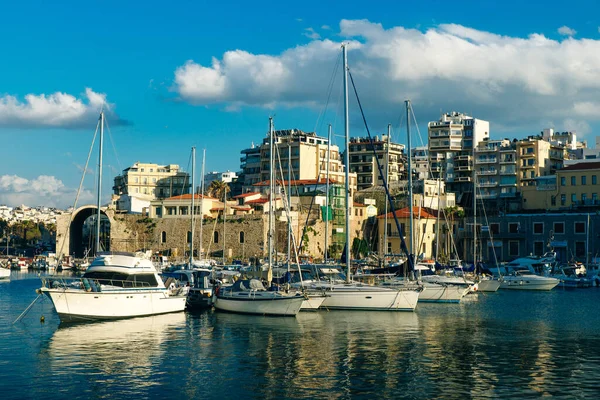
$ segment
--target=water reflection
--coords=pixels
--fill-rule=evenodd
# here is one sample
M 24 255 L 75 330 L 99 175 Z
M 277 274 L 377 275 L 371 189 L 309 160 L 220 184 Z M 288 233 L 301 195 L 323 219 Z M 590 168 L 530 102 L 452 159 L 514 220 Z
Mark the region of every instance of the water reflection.
M 600 350 L 597 345 L 600 335 L 600 314 L 596 312 L 600 290 L 544 293 L 500 293 L 476 297 L 469 302 L 452 305 L 419 305 L 415 313 L 373 312 L 328 312 L 300 313 L 297 318 L 273 318 L 206 312 L 195 314 L 183 313 L 111 322 L 56 327 L 50 320 L 48 304 L 41 310 L 35 308 L 27 319 L 15 326 L 9 325 L 32 299 L 36 282 L 25 280 L 0 286 L 0 309 L 5 309 L 8 316 L 0 326 L 3 374 L 9 377 L 0 383 L 0 392 L 14 398 L 114 397 L 169 398 L 367 398 L 516 398 L 550 396 L 558 397 L 595 398 L 600 377 Z M 7 381 L 18 382 L 19 392 L 5 391 Z M 47 316 L 46 325 L 40 325 L 37 316 L 43 311 Z

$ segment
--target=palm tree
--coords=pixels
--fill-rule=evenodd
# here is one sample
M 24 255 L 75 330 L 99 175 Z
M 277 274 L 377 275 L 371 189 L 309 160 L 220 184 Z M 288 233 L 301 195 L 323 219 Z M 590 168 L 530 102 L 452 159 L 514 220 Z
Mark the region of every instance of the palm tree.
M 229 186 L 224 182 L 219 180 L 215 180 L 210 183 L 210 184 L 207 190 L 207 194 L 214 197 L 218 199 L 225 199 L 227 193 L 231 191 L 230 190 Z

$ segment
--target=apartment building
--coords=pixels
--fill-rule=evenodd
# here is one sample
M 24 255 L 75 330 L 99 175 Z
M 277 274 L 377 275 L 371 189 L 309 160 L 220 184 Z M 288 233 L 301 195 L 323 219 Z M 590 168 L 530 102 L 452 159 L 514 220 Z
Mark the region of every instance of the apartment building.
M 428 123 L 428 136 L 429 142 L 428 146 L 430 167 L 433 179 L 444 178 L 448 186 L 448 191 L 457 193 L 459 197 L 457 201 L 461 202 L 462 194 L 473 191 L 473 156 L 474 150 L 478 143 L 489 138 L 489 122 L 469 116 L 463 113 L 451 112 L 442 115 L 439 121 L 432 121 Z
M 357 186 L 358 190 L 362 190 L 375 186 L 383 186 L 383 180 L 379 172 L 377 161 L 378 159 L 384 175 L 388 177 L 387 181 L 390 186 L 394 186 L 401 180 L 407 180 L 406 167 L 405 167 L 407 159 L 404 152 L 405 146 L 401 144 L 391 142 L 389 135 L 383 135 L 382 137 L 374 136 L 372 144 L 370 138 L 350 138 L 349 151 L 350 171 L 357 174 Z
M 180 170 L 179 166 L 175 164 L 164 165 L 136 162 L 133 166 L 126 168 L 121 175 L 116 176 L 114 179 L 113 194 L 118 195 L 146 195 L 150 200 L 161 199 L 188 193 L 190 192 L 190 181 L 189 174 Z
M 427 146 L 419 146 L 411 149 L 411 154 L 412 168 L 416 175 L 415 174 L 414 178 L 419 179 L 430 179 L 429 166 L 429 151 Z
M 562 168 L 566 153 L 566 149 L 564 145 L 559 142 L 553 141 L 548 141 L 539 136 L 531 137 L 521 140 L 516 143 L 517 168 L 517 184 L 519 188 L 526 186 L 535 186 L 535 178 L 555 174 L 557 170 Z
M 296 129 L 274 131 L 275 151 L 274 157 L 276 162 L 275 171 L 277 179 L 290 180 L 324 180 L 327 176 L 327 158 L 328 139 L 317 136 L 314 132 L 309 133 Z M 257 183 L 268 181 L 270 176 L 269 164 L 270 160 L 269 138 L 267 134 L 260 146 L 255 146 L 242 150 L 240 179 L 243 179 L 243 192 L 252 191 Z M 338 145 L 330 145 L 329 150 L 329 175 L 330 181 L 340 184 L 345 184 L 345 171 Z M 350 174 L 350 180 L 349 185 L 353 193 L 356 189 L 356 174 Z
M 517 198 L 516 144 L 507 139 L 497 140 L 488 140 L 490 139 L 479 142 L 474 151 L 474 170 L 477 198 L 482 200 L 492 208 L 498 208 L 499 204 Z

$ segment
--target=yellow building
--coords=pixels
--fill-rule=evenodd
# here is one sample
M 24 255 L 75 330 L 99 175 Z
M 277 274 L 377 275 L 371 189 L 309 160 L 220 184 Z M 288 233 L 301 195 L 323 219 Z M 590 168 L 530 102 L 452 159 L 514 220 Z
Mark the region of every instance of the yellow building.
M 566 167 L 556 172 L 556 176 L 551 176 L 537 179 L 536 186 L 528 187 L 522 189 L 523 204 L 523 209 L 534 210 L 544 209 L 549 210 L 570 209 L 600 206 L 599 193 L 600 195 L 600 185 L 598 179 L 600 176 L 600 162 L 580 162 Z
M 118 195 L 133 195 L 140 194 L 150 196 L 151 199 L 162 199 L 183 194 L 190 193 L 190 183 L 189 174 L 180 170 L 179 166 L 175 164 L 163 165 L 136 162 L 133 166 L 126 168 L 121 175 L 116 176 L 114 179 L 113 194 Z
M 423 258 L 433 258 L 434 248 L 435 247 L 436 217 L 421 208 L 413 208 L 413 241 L 408 236 L 408 232 L 410 221 L 410 213 L 408 208 L 403 208 L 395 212 L 401 227 L 405 242 L 409 252 L 419 255 L 423 254 Z M 384 234 L 384 229 L 387 229 L 387 243 L 385 243 L 385 250 L 387 254 L 401 254 L 401 244 L 400 235 L 395 223 L 393 213 L 387 213 L 387 227 L 384 223 L 385 215 L 378 216 L 378 233 L 380 240 L 383 240 Z M 413 245 L 416 251 L 412 251 Z
M 535 186 L 535 179 L 542 176 L 552 175 L 562 167 L 564 159 L 565 149 L 563 145 L 553 142 L 549 142 L 537 137 L 530 137 L 516 143 L 517 169 L 517 185 L 519 189 L 528 186 Z

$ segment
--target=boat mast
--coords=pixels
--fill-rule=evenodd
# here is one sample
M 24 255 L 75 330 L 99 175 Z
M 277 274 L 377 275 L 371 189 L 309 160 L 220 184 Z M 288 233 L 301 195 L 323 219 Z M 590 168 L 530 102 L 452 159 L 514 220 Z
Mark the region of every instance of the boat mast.
M 225 251 L 226 253 L 226 237 L 225 233 L 226 225 L 226 205 L 227 207 L 226 198 L 227 188 L 225 184 L 223 187 L 223 200 L 224 204 L 223 213 L 223 259 L 222 261 L 224 266 L 225 264 L 226 256 Z
M 476 173 L 474 165 L 475 165 L 475 148 L 473 148 L 473 207 L 473 247 L 474 269 L 476 275 L 477 273 L 477 232 L 476 227 L 477 205 L 477 199 L 476 201 L 477 196 L 476 192 L 477 188 L 476 181 Z
M 406 107 L 407 125 L 407 136 L 408 158 L 408 189 L 409 211 L 409 229 L 410 241 L 409 266 L 414 267 L 414 257 L 415 253 L 414 250 L 413 227 L 413 192 L 412 169 L 411 139 L 410 126 L 410 114 L 411 104 L 410 100 L 405 100 Z
M 288 195 L 287 197 L 288 209 L 291 210 L 291 164 L 292 166 L 291 157 L 291 142 L 292 138 L 290 134 L 288 145 Z M 287 268 L 289 272 L 291 257 L 291 242 L 292 230 L 291 217 L 288 217 L 288 232 L 287 255 Z
M 201 174 L 201 193 L 200 216 L 200 230 L 199 234 L 200 250 L 200 259 L 202 260 L 203 259 L 202 255 L 203 245 L 203 214 L 204 192 L 205 188 L 204 188 L 205 158 L 205 149 L 203 149 L 203 154 Z
M 99 152 L 98 171 L 97 194 L 97 210 L 96 233 L 96 245 L 95 243 L 96 256 L 100 250 L 100 233 L 101 211 L 100 207 L 101 203 L 101 188 L 102 180 L 103 146 L 104 124 L 104 113 L 105 112 L 101 111 L 100 116 L 100 129 Z
M 387 233 L 388 215 L 387 217 L 388 211 L 388 203 L 386 198 L 385 204 L 384 219 L 384 234 L 382 248 L 383 246 L 383 267 L 385 268 L 386 255 L 387 251 Z M 390 142 L 391 128 L 391 124 L 388 124 L 387 137 L 386 161 L 386 171 L 385 180 L 389 185 L 389 154 Z
M 439 246 L 440 236 L 439 231 L 440 233 L 440 227 L 439 218 L 441 210 L 441 200 L 440 202 L 441 194 L 441 177 L 443 173 L 443 167 L 438 176 L 438 191 L 437 195 L 438 199 L 437 203 L 436 228 L 436 241 L 435 260 L 439 262 Z
M 274 192 L 273 169 L 274 152 L 273 149 L 274 142 L 273 133 L 273 117 L 269 117 L 269 203 L 268 226 L 268 267 L 270 271 L 272 269 L 273 255 L 273 222 L 274 218 L 273 211 L 274 205 L 273 196 Z
M 328 255 L 329 257 L 328 250 L 329 224 L 329 193 L 330 187 L 329 183 L 330 161 L 330 152 L 331 140 L 332 126 L 330 123 L 328 126 L 328 141 L 327 150 L 326 173 L 326 190 L 325 217 L 325 224 L 324 253 L 325 257 L 324 262 L 327 263 Z
M 589 241 L 590 221 L 590 215 L 588 212 L 587 219 L 586 238 L 586 263 L 585 267 L 588 268 L 589 266 L 589 254 L 590 256 L 589 248 Z
M 195 145 L 192 149 L 192 167 L 191 186 L 192 192 L 190 216 L 191 214 L 191 223 L 190 244 L 189 267 L 191 270 L 193 267 L 193 249 L 195 222 L 194 218 L 195 210 L 195 164 L 196 150 Z
M 345 236 L 346 245 L 345 247 L 346 267 L 347 271 L 346 278 L 346 282 L 350 283 L 350 267 L 351 263 L 350 256 L 350 245 L 351 247 L 350 238 L 350 202 L 349 179 L 349 121 L 348 98 L 348 85 L 347 44 L 343 43 L 342 45 L 343 55 L 343 65 L 344 107 L 345 133 L 345 153 L 344 157 L 345 161 Z

